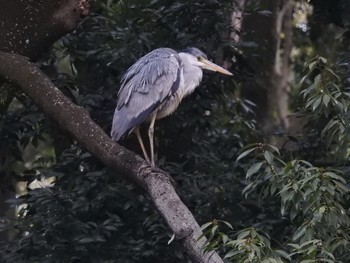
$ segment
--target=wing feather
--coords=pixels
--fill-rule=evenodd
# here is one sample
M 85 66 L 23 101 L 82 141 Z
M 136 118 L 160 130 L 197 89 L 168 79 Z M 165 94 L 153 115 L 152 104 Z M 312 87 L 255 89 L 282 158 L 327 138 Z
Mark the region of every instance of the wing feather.
M 117 106 L 114 115 L 111 135 L 114 140 L 119 140 L 125 133 L 144 122 L 151 113 L 168 97 L 175 93 L 179 86 L 182 68 L 182 62 L 176 51 L 168 48 L 161 48 L 152 51 L 140 59 L 128 69 L 123 78 L 121 83 L 121 87 L 118 93 Z

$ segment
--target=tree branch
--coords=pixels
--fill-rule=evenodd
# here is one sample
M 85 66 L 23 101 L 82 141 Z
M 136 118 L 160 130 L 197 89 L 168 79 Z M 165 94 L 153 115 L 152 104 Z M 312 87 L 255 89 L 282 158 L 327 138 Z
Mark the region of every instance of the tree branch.
M 43 52 L 62 36 L 74 30 L 82 18 L 88 14 L 89 10 L 88 0 L 45 0 L 47 1 L 0 0 L 0 50 L 20 54 L 26 56 L 32 60 L 36 60 Z M 13 99 L 14 95 L 14 90 L 7 85 L 7 89 L 0 89 L 0 113 L 6 110 Z M 0 82 L 0 86 L 4 83 Z
M 80 21 L 82 17 L 87 15 L 89 9 L 87 0 L 48 0 L 44 1 L 0 0 L 0 50 L 8 52 L 12 52 L 26 56 L 33 60 L 37 58 L 41 55 L 43 51 L 49 47 L 62 36 L 74 30 Z
M 112 141 L 99 126 L 95 124 L 89 116 L 86 110 L 74 104 L 56 88 L 47 76 L 36 66 L 23 57 L 18 55 L 0 52 L 0 76 L 21 89 L 43 110 L 46 115 L 56 121 L 62 129 L 66 131 L 85 148 L 103 163 L 115 171 L 116 175 L 123 176 L 131 180 L 144 189 L 161 215 L 165 220 L 177 239 L 181 239 L 184 249 L 189 255 L 191 259 L 194 263 L 223 263 L 222 259 L 215 252 L 212 256 L 211 253 L 202 254 L 202 246 L 206 240 L 203 238 L 198 241 L 196 239 L 203 233 L 192 214 L 179 198 L 171 183 L 170 177 L 164 172 L 160 170 L 152 170 L 148 164 L 139 156 Z

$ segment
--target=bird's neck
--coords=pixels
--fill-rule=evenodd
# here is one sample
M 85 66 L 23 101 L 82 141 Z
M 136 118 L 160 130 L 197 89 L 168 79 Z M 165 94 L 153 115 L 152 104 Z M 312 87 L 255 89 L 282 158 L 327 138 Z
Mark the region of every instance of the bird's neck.
M 202 79 L 203 75 L 203 72 L 201 68 L 197 66 L 193 65 L 189 62 L 190 57 L 188 57 L 189 55 L 185 53 L 179 53 L 181 60 L 182 58 L 183 64 L 183 78 L 184 84 L 183 86 L 182 97 L 184 97 L 192 93 L 199 84 Z

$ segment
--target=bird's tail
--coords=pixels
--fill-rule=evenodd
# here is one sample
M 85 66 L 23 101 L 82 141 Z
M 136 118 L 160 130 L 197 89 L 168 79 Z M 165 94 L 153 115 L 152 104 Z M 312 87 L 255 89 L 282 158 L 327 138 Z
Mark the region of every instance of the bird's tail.
M 124 134 L 129 130 L 127 117 L 123 113 L 123 108 L 119 110 L 116 109 L 114 113 L 111 131 L 111 138 L 115 141 L 119 141 Z
M 139 125 L 146 120 L 147 120 L 148 116 L 154 111 L 159 104 L 160 103 L 155 103 L 140 113 L 136 114 L 131 114 L 129 109 L 125 107 L 121 107 L 120 109 L 116 109 L 114 114 L 111 132 L 111 136 L 114 141 L 119 141 L 122 136 L 128 132 L 133 130 L 134 128 L 135 127 Z

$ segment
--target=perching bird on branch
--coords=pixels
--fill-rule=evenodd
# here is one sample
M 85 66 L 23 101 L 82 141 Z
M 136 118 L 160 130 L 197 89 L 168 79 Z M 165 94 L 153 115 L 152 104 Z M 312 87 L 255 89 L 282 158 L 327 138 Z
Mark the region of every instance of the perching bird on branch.
M 136 135 L 146 160 L 154 167 L 154 128 L 155 120 L 163 118 L 174 112 L 183 98 L 192 93 L 199 84 L 203 75 L 202 69 L 220 72 L 220 73 L 232 76 L 232 73 L 221 67 L 209 61 L 204 53 L 198 49 L 191 47 L 184 50 L 178 53 L 174 50 L 169 48 L 160 48 L 154 50 L 142 57 L 134 64 L 130 67 L 122 78 L 121 87 L 118 94 L 117 105 L 115 110 L 111 132 L 112 139 L 116 141 L 120 140 L 122 136 L 135 130 Z M 151 159 L 148 155 L 140 134 L 139 125 L 146 121 L 150 123 L 148 131 L 150 145 Z

